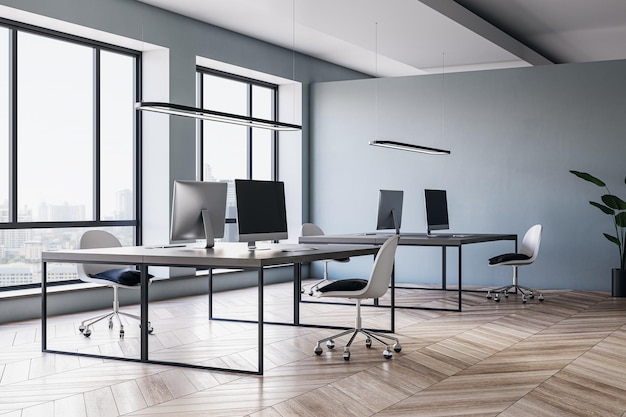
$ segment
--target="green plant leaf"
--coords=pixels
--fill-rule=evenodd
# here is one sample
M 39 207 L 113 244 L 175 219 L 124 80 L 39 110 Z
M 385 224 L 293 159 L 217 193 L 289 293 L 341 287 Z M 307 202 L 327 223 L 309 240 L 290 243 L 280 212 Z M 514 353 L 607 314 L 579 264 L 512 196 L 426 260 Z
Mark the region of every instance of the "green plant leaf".
M 604 212 L 605 214 L 614 215 L 615 215 L 615 211 L 612 209 L 606 206 L 596 202 L 590 201 L 588 202 L 593 206 L 598 208 Z
M 607 195 L 603 195 L 601 198 L 604 203 L 609 207 L 616 210 L 626 210 L 626 202 L 614 195 L 608 194 Z
M 626 227 L 626 211 L 625 211 L 617 214 L 615 218 L 616 225 L 619 227 Z
M 620 247 L 621 247 L 621 244 L 619 240 L 615 237 L 606 233 L 604 233 L 604 236 L 610 241 L 614 243 Z
M 605 187 L 606 185 L 604 182 L 588 173 L 572 170 L 570 170 L 571 173 L 584 180 L 592 183 L 596 185 L 601 187 Z

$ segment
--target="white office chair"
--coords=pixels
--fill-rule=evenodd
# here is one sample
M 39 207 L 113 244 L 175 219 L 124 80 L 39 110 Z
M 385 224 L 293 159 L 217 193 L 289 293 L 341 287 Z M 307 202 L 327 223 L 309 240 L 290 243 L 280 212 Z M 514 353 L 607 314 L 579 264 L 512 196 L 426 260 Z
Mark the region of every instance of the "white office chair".
M 394 341 L 393 349 L 396 353 L 401 351 L 401 346 L 398 338 L 382 333 L 363 329 L 361 321 L 361 299 L 375 299 L 384 295 L 389 287 L 394 264 L 395 253 L 400 236 L 396 235 L 389 238 L 381 247 L 375 259 L 369 280 L 359 279 L 346 279 L 334 281 L 318 289 L 318 297 L 350 298 L 356 300 L 356 316 L 354 328 L 319 340 L 314 350 L 315 354 L 321 355 L 322 351 L 320 344 L 326 341 L 327 348 L 332 350 L 335 346 L 334 339 L 352 333 L 352 335 L 344 348 L 343 357 L 346 361 L 350 359 L 350 346 L 358 333 L 363 333 L 366 337 L 365 345 L 370 349 L 373 339 L 386 347 L 382 355 L 388 360 L 393 356 L 389 344 L 381 339 L 385 338 Z
M 310 286 L 309 289 L 308 294 L 312 296 L 319 286 L 328 282 L 328 262 L 337 262 L 346 263 L 350 261 L 350 258 L 343 258 L 341 259 L 335 259 L 323 260 L 324 266 L 323 275 L 323 279 Z M 324 235 L 323 230 L 318 226 L 312 223 L 304 223 L 301 227 L 300 236 L 320 236 Z M 304 292 L 304 287 L 301 291 Z
M 78 277 L 85 282 L 94 283 L 108 286 L 113 289 L 113 309 L 107 313 L 81 321 L 79 330 L 85 337 L 89 337 L 92 332 L 92 327 L 95 323 L 108 318 L 109 329 L 113 329 L 113 317 L 115 317 L 120 327 L 119 337 L 124 339 L 124 327 L 120 315 L 139 320 L 141 319 L 138 315 L 122 312 L 119 308 L 119 298 L 118 296 L 119 288 L 140 289 L 140 284 L 138 278 L 139 274 L 137 270 L 126 265 L 96 264 L 78 264 L 77 268 L 78 272 Z M 120 242 L 114 235 L 102 230 L 91 230 L 84 233 L 81 237 L 79 244 L 80 249 L 119 247 L 122 246 Z M 148 321 L 148 332 L 152 334 L 153 328 Z M 108 279 L 102 278 L 107 275 Z
M 494 298 L 494 301 L 499 302 L 500 300 L 499 294 L 501 293 L 507 298 L 510 292 L 516 293 L 519 291 L 522 295 L 522 302 L 526 303 L 527 300 L 526 295 L 532 299 L 537 291 L 533 289 L 519 285 L 518 282 L 518 267 L 520 266 L 532 264 L 537 257 L 540 245 L 542 230 L 542 225 L 538 224 L 531 227 L 525 234 L 522 241 L 521 248 L 517 253 L 507 253 L 499 255 L 489 259 L 489 266 L 513 266 L 513 280 L 512 284 L 504 286 L 488 291 L 487 296 L 488 299 Z M 544 301 L 543 293 L 539 293 L 538 300 Z

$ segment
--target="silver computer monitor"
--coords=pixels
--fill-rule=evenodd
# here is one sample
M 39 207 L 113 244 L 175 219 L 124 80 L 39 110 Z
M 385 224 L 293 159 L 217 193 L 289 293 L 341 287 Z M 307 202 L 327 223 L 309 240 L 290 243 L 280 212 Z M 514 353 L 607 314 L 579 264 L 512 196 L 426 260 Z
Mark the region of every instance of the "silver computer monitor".
M 397 190 L 379 190 L 379 197 L 377 217 L 377 223 L 376 230 L 391 229 L 394 229 L 398 235 L 401 226 L 403 198 L 403 191 Z
M 427 226 L 427 234 L 430 235 L 432 230 L 448 230 L 449 228 L 448 210 L 447 203 L 447 195 L 445 190 L 425 189 L 425 203 Z
M 224 237 L 227 190 L 227 182 L 212 182 L 175 180 L 173 187 L 173 193 L 170 236 L 172 241 L 206 239 L 206 248 L 214 247 L 214 239 Z
M 248 242 L 249 249 L 256 249 L 256 241 L 288 239 L 284 183 L 279 181 L 268 181 L 236 179 L 235 183 L 237 214 L 237 220 L 239 236 L 239 241 Z

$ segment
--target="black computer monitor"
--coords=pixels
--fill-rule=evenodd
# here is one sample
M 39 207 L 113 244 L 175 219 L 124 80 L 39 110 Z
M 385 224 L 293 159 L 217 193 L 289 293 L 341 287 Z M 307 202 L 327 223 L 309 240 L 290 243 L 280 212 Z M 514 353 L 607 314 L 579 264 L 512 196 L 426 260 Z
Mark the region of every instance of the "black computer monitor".
M 425 204 L 427 224 L 427 234 L 430 235 L 432 230 L 445 230 L 449 229 L 449 225 L 447 201 L 447 195 L 445 190 L 425 189 Z
M 237 220 L 239 236 L 239 241 L 248 242 L 249 249 L 256 249 L 255 241 L 288 239 L 284 183 L 279 181 L 269 181 L 236 179 L 235 183 L 237 214 Z
M 395 190 L 379 190 L 379 197 L 376 230 L 390 229 L 394 229 L 397 235 L 398 234 L 401 226 L 403 198 L 403 191 Z
M 175 180 L 173 187 L 173 193 L 170 236 L 172 241 L 200 239 L 206 239 L 205 249 L 213 247 L 215 238 L 222 238 L 224 234 L 227 191 L 227 182 L 210 182 Z

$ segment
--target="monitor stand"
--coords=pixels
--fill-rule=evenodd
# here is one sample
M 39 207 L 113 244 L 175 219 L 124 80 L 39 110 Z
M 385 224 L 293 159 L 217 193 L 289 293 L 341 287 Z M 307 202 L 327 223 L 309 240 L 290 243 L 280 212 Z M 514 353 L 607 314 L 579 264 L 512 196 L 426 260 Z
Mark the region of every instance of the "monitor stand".
M 270 250 L 269 249 L 271 248 L 267 247 L 257 247 L 255 241 L 249 241 L 247 246 L 249 251 Z
M 400 233 L 400 219 L 398 218 L 394 209 L 392 209 L 392 215 L 395 228 L 396 235 L 399 235 Z
M 204 229 L 206 240 L 206 245 L 202 248 L 214 248 L 215 240 L 212 226 L 208 210 L 202 210 L 201 214 L 203 219 Z

